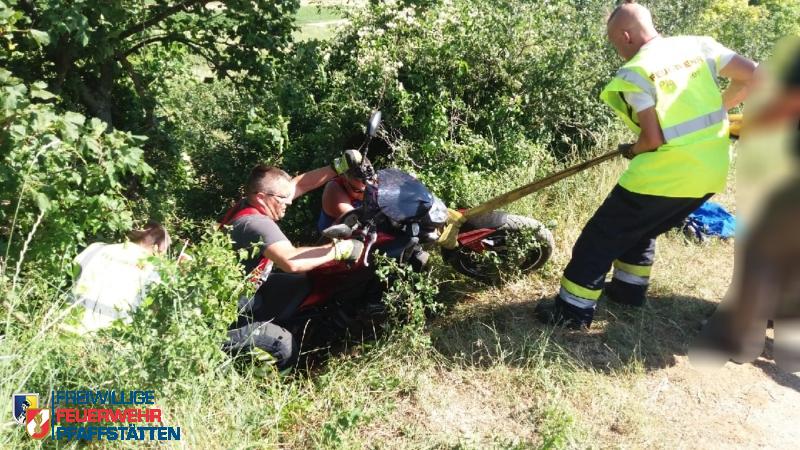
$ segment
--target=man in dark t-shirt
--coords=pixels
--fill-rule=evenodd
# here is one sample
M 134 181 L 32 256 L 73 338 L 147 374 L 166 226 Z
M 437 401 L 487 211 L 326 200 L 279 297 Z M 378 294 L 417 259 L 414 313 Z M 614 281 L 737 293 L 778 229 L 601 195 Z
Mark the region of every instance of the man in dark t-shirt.
M 251 248 L 255 245 L 260 245 L 257 252 L 243 262 L 247 271 L 251 272 L 267 259 L 285 273 L 303 273 L 333 260 L 357 259 L 360 254 L 360 240 L 345 240 L 314 247 L 294 247 L 276 223 L 283 218 L 287 208 L 293 200 L 312 190 L 316 189 L 352 166 L 360 164 L 361 154 L 354 150 L 348 150 L 329 167 L 320 168 L 304 173 L 293 178 L 281 169 L 259 165 L 252 170 L 245 187 L 246 195 L 226 216 L 222 223 L 231 226 L 231 234 L 235 249 Z
M 261 256 L 267 248 L 276 243 L 282 241 L 289 241 L 274 220 L 264 215 L 254 215 L 256 214 L 242 217 L 232 222 L 231 235 L 236 251 L 254 243 L 261 243 L 260 251 L 248 258 L 242 261 L 245 271 L 249 273 L 256 269 L 261 259 Z
M 235 250 L 252 250 L 249 257 L 241 261 L 247 272 L 252 274 L 258 287 L 253 297 L 241 299 L 239 307 L 240 316 L 229 332 L 229 341 L 225 346 L 228 350 L 237 351 L 254 347 L 266 351 L 275 357 L 280 368 L 290 365 L 297 356 L 298 350 L 291 333 L 271 322 L 289 319 L 309 292 L 309 283 L 304 273 L 331 261 L 357 261 L 363 250 L 363 242 L 354 239 L 340 240 L 314 247 L 295 247 L 275 223 L 284 217 L 287 207 L 296 198 L 323 185 L 331 179 L 361 162 L 361 153 L 350 149 L 328 167 L 316 169 L 292 178 L 281 169 L 259 165 L 252 170 L 245 187 L 246 195 L 222 220 L 222 225 L 229 226 Z M 272 273 L 273 264 L 283 272 Z

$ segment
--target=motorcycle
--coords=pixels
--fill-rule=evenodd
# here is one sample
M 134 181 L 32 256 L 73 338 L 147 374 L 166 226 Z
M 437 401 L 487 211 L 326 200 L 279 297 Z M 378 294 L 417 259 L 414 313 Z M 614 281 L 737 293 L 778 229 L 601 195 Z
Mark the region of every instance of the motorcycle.
M 309 271 L 304 285 L 288 290 L 299 296 L 296 312 L 284 319 L 279 318 L 274 322 L 314 344 L 329 342 L 345 334 L 360 336 L 373 335 L 376 323 L 385 319 L 385 308 L 381 301 L 384 286 L 380 283 L 374 271 L 376 250 L 404 265 L 409 265 L 416 271 L 425 270 L 431 248 L 444 245 L 443 234 L 447 226 L 466 210 L 457 211 L 450 209 L 419 180 L 400 169 L 390 168 L 375 171 L 366 158 L 370 142 L 380 128 L 381 112 L 374 112 L 368 124 L 366 139 L 359 149 L 364 156 L 361 171 L 367 178 L 362 205 L 345 214 L 336 224 L 324 230 L 322 234 L 327 239 L 358 239 L 364 241 L 364 252 L 356 263 L 333 261 Z M 502 277 L 499 268 L 512 267 L 523 273 L 537 270 L 550 258 L 554 244 L 551 232 L 537 220 L 500 211 L 492 211 L 463 220 L 457 235 L 455 248 L 442 248 L 443 257 L 458 272 L 483 282 L 497 282 Z M 524 240 L 523 251 L 515 251 L 520 240 Z
M 376 110 L 370 118 L 366 139 L 359 149 L 364 154 L 362 172 L 368 174 L 363 205 L 340 218 L 339 223 L 323 231 L 325 237 L 342 239 L 356 236 L 365 242 L 367 256 L 379 233 L 402 239 L 404 247 L 393 255 L 402 263 L 411 263 L 415 269 L 421 269 L 427 262 L 427 248 L 441 246 L 444 259 L 457 271 L 471 278 L 489 283 L 501 281 L 500 269 L 513 267 L 523 274 L 541 268 L 551 255 L 554 245 L 552 233 L 540 222 L 532 218 L 495 210 L 494 206 L 501 206 L 521 197 L 519 191 L 527 186 L 503 195 L 470 209 L 451 210 L 421 182 L 411 175 L 396 168 L 383 169 L 376 173 L 366 158 L 370 142 L 380 126 L 381 112 Z M 492 258 L 481 257 L 489 254 Z

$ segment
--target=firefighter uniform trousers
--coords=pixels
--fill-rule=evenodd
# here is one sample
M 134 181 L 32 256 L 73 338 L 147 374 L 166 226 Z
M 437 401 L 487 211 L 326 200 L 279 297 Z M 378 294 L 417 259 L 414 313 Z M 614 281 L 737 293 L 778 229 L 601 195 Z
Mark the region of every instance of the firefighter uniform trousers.
M 565 302 L 582 309 L 594 309 L 603 290 L 607 274 L 613 265 L 614 271 L 610 284 L 605 286 L 607 296 L 615 301 L 630 305 L 641 306 L 645 300 L 653 263 L 657 236 L 682 223 L 684 219 L 706 201 L 712 194 L 697 198 L 668 197 L 633 193 L 617 184 L 584 228 L 573 248 L 572 257 L 563 274 L 559 296 Z

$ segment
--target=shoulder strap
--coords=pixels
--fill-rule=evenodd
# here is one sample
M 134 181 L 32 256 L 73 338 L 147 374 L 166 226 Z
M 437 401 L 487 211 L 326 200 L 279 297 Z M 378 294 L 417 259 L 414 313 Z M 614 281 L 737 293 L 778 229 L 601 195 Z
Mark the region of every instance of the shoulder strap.
M 263 211 L 249 204 L 246 199 L 242 199 L 233 206 L 227 210 L 224 216 L 219 222 L 219 228 L 222 229 L 222 227 L 231 223 L 239 218 L 250 215 L 265 215 Z

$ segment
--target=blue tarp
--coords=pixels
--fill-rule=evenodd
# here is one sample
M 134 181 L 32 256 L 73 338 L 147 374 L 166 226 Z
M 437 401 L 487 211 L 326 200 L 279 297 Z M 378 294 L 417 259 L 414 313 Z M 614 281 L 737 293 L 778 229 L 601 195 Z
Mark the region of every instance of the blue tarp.
M 707 201 L 691 214 L 689 215 L 684 224 L 684 229 L 688 234 L 692 234 L 701 239 L 710 236 L 725 238 L 734 237 L 736 226 L 736 218 L 727 211 L 718 203 Z

